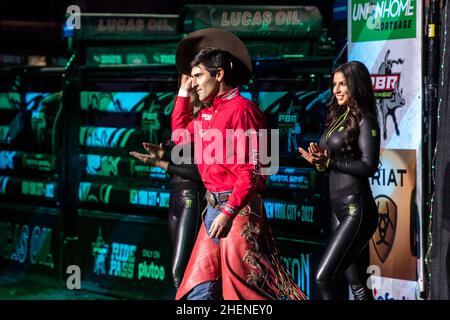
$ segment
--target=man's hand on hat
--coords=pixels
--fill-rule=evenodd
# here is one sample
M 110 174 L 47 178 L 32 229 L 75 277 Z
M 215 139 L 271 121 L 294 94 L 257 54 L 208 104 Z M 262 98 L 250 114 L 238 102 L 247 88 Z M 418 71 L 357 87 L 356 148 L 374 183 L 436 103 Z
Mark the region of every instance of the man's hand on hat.
M 193 90 L 192 85 L 192 77 L 188 75 L 182 74 L 181 81 L 181 88 L 187 91 L 187 92 L 191 92 Z
M 233 221 L 230 217 L 223 213 L 220 213 L 214 220 L 209 230 L 210 236 L 212 238 L 223 238 L 227 237 L 228 234 L 231 229 Z

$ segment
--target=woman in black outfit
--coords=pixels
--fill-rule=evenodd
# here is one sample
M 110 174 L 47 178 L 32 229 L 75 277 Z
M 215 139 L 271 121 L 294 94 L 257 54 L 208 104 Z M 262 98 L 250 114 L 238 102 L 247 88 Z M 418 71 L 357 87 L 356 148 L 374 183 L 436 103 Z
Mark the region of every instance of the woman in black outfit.
M 200 225 L 201 210 L 206 207 L 205 196 L 205 189 L 197 167 L 192 158 L 191 164 L 175 164 L 165 157 L 163 159 L 157 160 L 155 165 L 165 169 L 171 176 L 171 191 L 170 206 L 168 212 L 168 219 L 170 235 L 174 248 L 172 263 L 172 274 L 175 288 L 178 288 L 183 278 L 184 272 L 190 257 Z M 169 155 L 174 145 L 173 141 L 165 141 L 165 154 Z
M 319 170 L 329 174 L 329 187 L 330 199 L 333 215 L 333 230 L 330 241 L 316 272 L 316 281 L 322 300 L 340 299 L 337 282 L 344 273 L 356 300 L 372 300 L 373 296 L 367 286 L 365 273 L 369 263 L 369 248 L 368 243 L 377 227 L 378 211 L 369 184 L 368 178 L 374 175 L 378 167 L 380 146 L 379 125 L 377 119 L 376 105 L 370 75 L 366 67 L 361 62 L 353 61 L 344 64 L 335 69 L 331 75 L 331 85 L 333 96 L 330 103 L 325 132 L 321 137 L 319 143 L 310 143 L 307 151 L 299 147 L 300 154 Z
M 158 146 L 152 145 L 148 143 L 142 143 L 148 154 L 143 154 L 131 151 L 131 155 L 147 164 L 161 168 L 166 171 L 171 175 L 171 193 L 170 204 L 168 212 L 168 220 L 170 236 L 174 247 L 172 259 L 172 275 L 175 288 L 177 289 L 181 283 L 188 262 L 194 245 L 201 221 L 201 210 L 206 207 L 205 194 L 205 189 L 198 170 L 197 166 L 194 162 L 194 153 L 190 152 L 192 156 L 190 164 L 174 164 L 170 158 L 171 152 L 174 145 L 173 141 L 168 140 Z M 195 118 L 201 108 L 195 105 L 199 105 L 198 100 L 191 96 L 192 118 Z M 193 145 L 190 150 L 194 150 Z

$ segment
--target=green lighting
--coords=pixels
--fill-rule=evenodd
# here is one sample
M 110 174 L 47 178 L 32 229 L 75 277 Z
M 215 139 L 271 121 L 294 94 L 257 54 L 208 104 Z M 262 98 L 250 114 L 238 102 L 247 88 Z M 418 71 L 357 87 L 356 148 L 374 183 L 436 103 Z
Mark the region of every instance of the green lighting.
M 304 58 L 304 55 L 302 54 L 284 54 L 283 53 L 282 58 Z
M 96 56 L 94 56 L 94 60 L 98 61 L 101 64 L 122 64 L 122 59 L 121 55 L 109 54 L 110 55 L 105 54 L 104 55 Z
M 23 195 L 40 196 L 38 197 L 54 198 L 56 185 L 55 183 L 36 182 L 34 181 L 23 181 L 21 187 L 21 191 Z
M 173 54 L 163 54 L 159 53 L 157 54 L 153 54 L 153 61 L 157 63 L 168 64 L 175 64 L 175 55 Z
M 7 126 L 0 126 L 0 141 L 5 142 L 7 142 L 6 139 L 9 131 L 9 127 Z

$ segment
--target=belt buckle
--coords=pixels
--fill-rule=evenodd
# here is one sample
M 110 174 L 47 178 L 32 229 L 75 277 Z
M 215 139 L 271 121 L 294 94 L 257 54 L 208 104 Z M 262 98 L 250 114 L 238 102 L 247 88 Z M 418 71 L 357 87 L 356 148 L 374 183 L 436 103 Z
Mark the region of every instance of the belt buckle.
M 216 203 L 214 196 L 211 192 L 207 191 L 209 192 L 206 192 L 206 198 L 207 202 L 210 206 L 214 207 Z
M 227 201 L 229 197 L 229 195 L 227 194 L 220 194 L 218 195 L 218 199 L 221 203 L 220 204 L 223 202 Z

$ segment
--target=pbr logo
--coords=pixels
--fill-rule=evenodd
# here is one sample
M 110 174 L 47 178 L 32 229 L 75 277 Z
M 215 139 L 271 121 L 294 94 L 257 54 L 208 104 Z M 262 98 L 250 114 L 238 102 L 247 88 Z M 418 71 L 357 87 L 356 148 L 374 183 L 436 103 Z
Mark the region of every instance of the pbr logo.
M 378 73 L 371 75 L 373 89 L 377 103 L 377 107 L 379 108 L 382 119 L 383 128 L 382 128 L 384 140 L 387 140 L 387 120 L 389 116 L 394 124 L 395 134 L 399 137 L 400 133 L 397 121 L 397 114 L 396 116 L 397 109 L 405 106 L 406 102 L 403 92 L 403 88 L 400 88 L 400 73 L 393 73 L 393 69 L 394 65 L 400 65 L 404 63 L 404 59 L 389 59 L 390 50 L 387 50 L 383 61 L 378 69 Z
M 379 195 L 374 199 L 377 205 L 379 216 L 378 223 L 378 227 L 372 238 L 372 242 L 374 246 L 376 252 L 380 260 L 384 263 L 387 259 L 390 253 L 395 239 L 398 213 L 397 210 L 397 206 L 392 199 L 385 195 Z
M 95 259 L 94 264 L 93 273 L 97 275 L 105 275 L 106 271 L 105 270 L 105 264 L 109 246 L 110 245 L 106 244 L 102 236 L 102 231 L 101 227 L 99 227 L 98 234 L 98 236 L 94 243 L 93 241 L 92 244 L 92 255 Z

